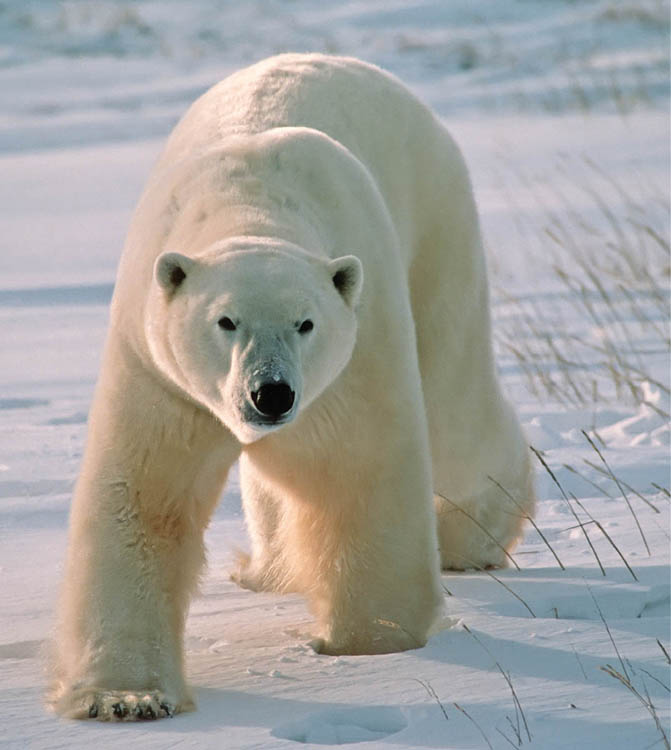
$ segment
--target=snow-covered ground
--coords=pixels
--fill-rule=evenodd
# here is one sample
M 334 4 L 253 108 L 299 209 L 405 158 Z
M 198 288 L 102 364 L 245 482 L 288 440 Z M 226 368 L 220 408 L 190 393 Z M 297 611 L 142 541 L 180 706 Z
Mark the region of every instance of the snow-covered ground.
M 394 0 L 214 2 L 8 0 L 0 5 L 0 623 L 0 748 L 105 747 L 285 748 L 352 743 L 371 748 L 504 748 L 640 750 L 669 747 L 669 231 L 668 6 L 662 0 L 532 0 L 492 3 L 485 0 Z M 64 554 L 69 503 L 82 452 L 118 254 L 131 210 L 166 134 L 193 97 L 235 68 L 284 50 L 317 50 L 358 55 L 393 70 L 440 113 L 462 146 L 471 167 L 491 261 L 495 327 L 501 374 L 537 452 L 539 505 L 536 522 L 513 557 L 519 569 L 444 575 L 446 618 L 425 649 L 387 656 L 338 658 L 316 655 L 308 645 L 311 622 L 301 598 L 249 593 L 227 579 L 234 549 L 247 546 L 237 483 L 231 480 L 208 533 L 209 568 L 187 624 L 187 662 L 199 709 L 170 721 L 120 726 L 62 721 L 45 711 L 42 647 L 49 640 Z

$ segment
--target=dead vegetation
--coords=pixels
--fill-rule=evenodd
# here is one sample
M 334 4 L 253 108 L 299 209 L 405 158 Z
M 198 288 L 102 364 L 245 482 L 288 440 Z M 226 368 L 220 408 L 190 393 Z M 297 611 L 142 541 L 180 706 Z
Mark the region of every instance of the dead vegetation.
M 539 256 L 529 262 L 548 265 L 556 282 L 554 294 L 517 296 L 497 287 L 496 341 L 502 356 L 509 355 L 525 376 L 528 388 L 538 399 L 550 399 L 568 407 L 591 411 L 604 404 L 644 406 L 664 419 L 668 419 L 669 384 L 652 375 L 650 363 L 671 356 L 671 339 L 668 326 L 671 259 L 669 240 L 669 204 L 663 190 L 643 183 L 636 195 L 612 179 L 588 158 L 564 161 L 564 173 L 551 187 L 518 175 L 522 189 L 536 201 L 541 218 L 540 229 L 525 227 Z

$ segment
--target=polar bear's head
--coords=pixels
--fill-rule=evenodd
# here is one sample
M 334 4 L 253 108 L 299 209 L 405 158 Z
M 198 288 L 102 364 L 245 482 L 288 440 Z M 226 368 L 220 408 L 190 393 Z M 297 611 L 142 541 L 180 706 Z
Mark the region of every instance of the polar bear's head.
M 359 259 L 350 255 L 331 260 L 311 257 L 299 248 L 285 244 L 268 247 L 269 242 L 254 244 L 249 238 L 221 252 L 194 259 L 175 252 L 166 252 L 157 259 L 154 269 L 153 304 L 148 308 L 148 341 L 155 362 L 168 377 L 221 420 L 242 443 L 250 443 L 291 421 L 330 385 L 352 357 L 357 328 L 356 309 L 364 277 Z

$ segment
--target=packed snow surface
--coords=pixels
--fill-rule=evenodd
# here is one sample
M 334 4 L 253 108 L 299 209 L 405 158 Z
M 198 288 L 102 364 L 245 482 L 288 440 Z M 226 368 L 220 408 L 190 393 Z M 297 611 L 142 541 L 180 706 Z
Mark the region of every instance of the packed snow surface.
M 291 748 L 348 744 L 372 748 L 504 748 L 640 750 L 669 747 L 669 234 L 668 5 L 660 0 L 531 0 L 491 4 L 483 0 L 397 0 L 213 2 L 10 0 L 0 5 L 0 672 L 0 748 L 102 747 Z M 444 574 L 445 615 L 425 649 L 370 658 L 318 656 L 309 645 L 312 620 L 301 598 L 244 592 L 228 579 L 234 551 L 247 545 L 236 476 L 232 476 L 207 535 L 209 567 L 189 616 L 186 640 L 188 668 L 199 710 L 156 723 L 115 726 L 59 720 L 44 709 L 44 652 L 49 643 L 66 542 L 68 508 L 82 453 L 116 266 L 129 216 L 162 141 L 191 100 L 232 70 L 277 52 L 309 50 L 356 55 L 392 70 L 436 110 L 461 144 L 472 173 L 490 259 L 494 325 L 501 379 L 520 412 L 538 468 L 538 514 L 507 570 Z

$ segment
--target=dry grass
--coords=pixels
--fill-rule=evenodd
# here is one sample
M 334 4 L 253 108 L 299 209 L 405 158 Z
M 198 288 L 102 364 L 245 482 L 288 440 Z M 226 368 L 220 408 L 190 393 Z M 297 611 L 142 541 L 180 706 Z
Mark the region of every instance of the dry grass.
M 524 711 L 520 702 L 509 672 L 505 671 L 497 659 L 487 647 L 464 622 L 461 627 L 486 651 L 505 680 L 511 692 L 515 714 L 514 720 L 507 716 L 505 716 L 511 729 L 515 742 L 498 728 L 497 730 L 505 740 L 514 747 L 521 747 L 525 741 L 532 742 L 532 737 Z
M 458 710 L 471 721 L 471 722 L 478 730 L 484 741 L 491 750 L 493 750 L 493 747 L 490 742 L 487 736 L 481 727 L 469 713 L 465 709 L 455 702 L 453 704 L 457 710 Z
M 532 516 L 524 510 L 522 504 L 514 498 L 512 494 L 495 479 L 488 475 L 488 479 L 500 489 L 506 496 L 519 510 L 521 515 L 531 524 L 553 556 L 562 570 L 566 569 L 555 550 L 537 524 Z
M 650 715 L 660 736 L 660 741 L 667 750 L 671 750 L 668 737 L 663 724 L 659 717 L 656 707 L 652 701 L 644 678 L 640 678 L 630 663 L 628 670 L 615 641 L 607 621 L 591 589 L 587 586 L 600 618 L 606 630 L 620 665 L 620 670 L 609 664 L 600 667 L 601 671 L 616 679 L 629 690 L 632 695 L 639 701 Z M 668 691 L 668 687 L 646 670 L 641 670 Z M 662 649 L 668 661 L 668 654 L 659 641 L 657 641 Z M 637 680 L 641 685 L 635 685 Z
M 651 716 L 660 735 L 660 740 L 663 744 L 666 750 L 671 750 L 668 736 L 660 719 L 656 708 L 651 699 L 645 683 L 643 683 L 642 690 L 637 688 L 626 674 L 623 674 L 611 665 L 601 667 L 602 671 L 621 682 L 641 703 Z
M 447 713 L 446 709 L 430 682 L 426 681 L 416 678 L 413 679 L 420 684 L 424 688 L 427 693 L 435 702 L 440 709 L 443 716 L 446 721 L 449 721 L 449 717 Z
M 497 344 L 502 355 L 513 359 L 529 390 L 541 401 L 550 401 L 576 413 L 576 436 L 580 427 L 594 460 L 582 459 L 592 476 L 587 476 L 565 462 L 563 468 L 605 496 L 625 503 L 648 556 L 651 549 L 638 517 L 639 509 L 659 515 L 659 503 L 671 500 L 669 489 L 651 481 L 649 489 L 636 489 L 616 475 L 607 459 L 607 446 L 597 427 L 597 415 L 608 405 L 634 413 L 663 425 L 669 418 L 670 309 L 671 253 L 669 238 L 669 204 L 667 192 L 629 179 L 627 188 L 614 181 L 596 163 L 584 158 L 577 169 L 575 160 L 566 163 L 565 173 L 552 185 L 539 185 L 519 174 L 518 179 L 528 194 L 534 195 L 542 220 L 540 225 L 518 225 L 526 239 L 545 254 L 535 262 L 546 265 L 555 283 L 554 293 L 517 296 L 498 290 L 504 321 L 496 321 Z M 622 684 L 650 715 L 660 736 L 657 743 L 669 749 L 669 738 L 648 690 L 647 679 L 659 684 L 668 692 L 670 688 L 647 670 L 633 668 L 620 651 L 600 606 L 588 585 L 589 592 L 618 659 L 617 667 L 607 664 L 600 669 Z M 561 484 L 542 451 L 530 448 L 559 491 L 602 572 L 607 575 L 590 535 L 599 534 L 615 551 L 634 580 L 639 580 L 623 551 L 589 507 Z M 511 744 L 521 744 L 522 733 L 514 730 L 511 737 L 503 736 Z M 666 664 L 671 663 L 667 648 L 657 639 Z M 645 494 L 658 493 L 653 503 Z
M 496 325 L 496 340 L 501 353 L 511 355 L 526 377 L 528 387 L 538 399 L 551 399 L 569 407 L 589 410 L 606 403 L 645 406 L 668 420 L 669 413 L 661 404 L 670 393 L 669 384 L 654 377 L 649 366 L 651 358 L 670 357 L 671 345 L 668 322 L 671 255 L 669 240 L 669 203 L 663 190 L 642 184 L 636 197 L 587 158 L 578 163 L 566 161 L 565 172 L 552 187 L 536 184 L 523 175 L 518 176 L 523 188 L 538 202 L 542 220 L 541 228 L 525 227 L 527 235 L 545 257 L 532 262 L 549 263 L 558 291 L 553 295 L 517 297 L 497 288 L 498 297 L 506 304 L 507 320 Z M 559 186 L 572 184 L 571 197 Z

